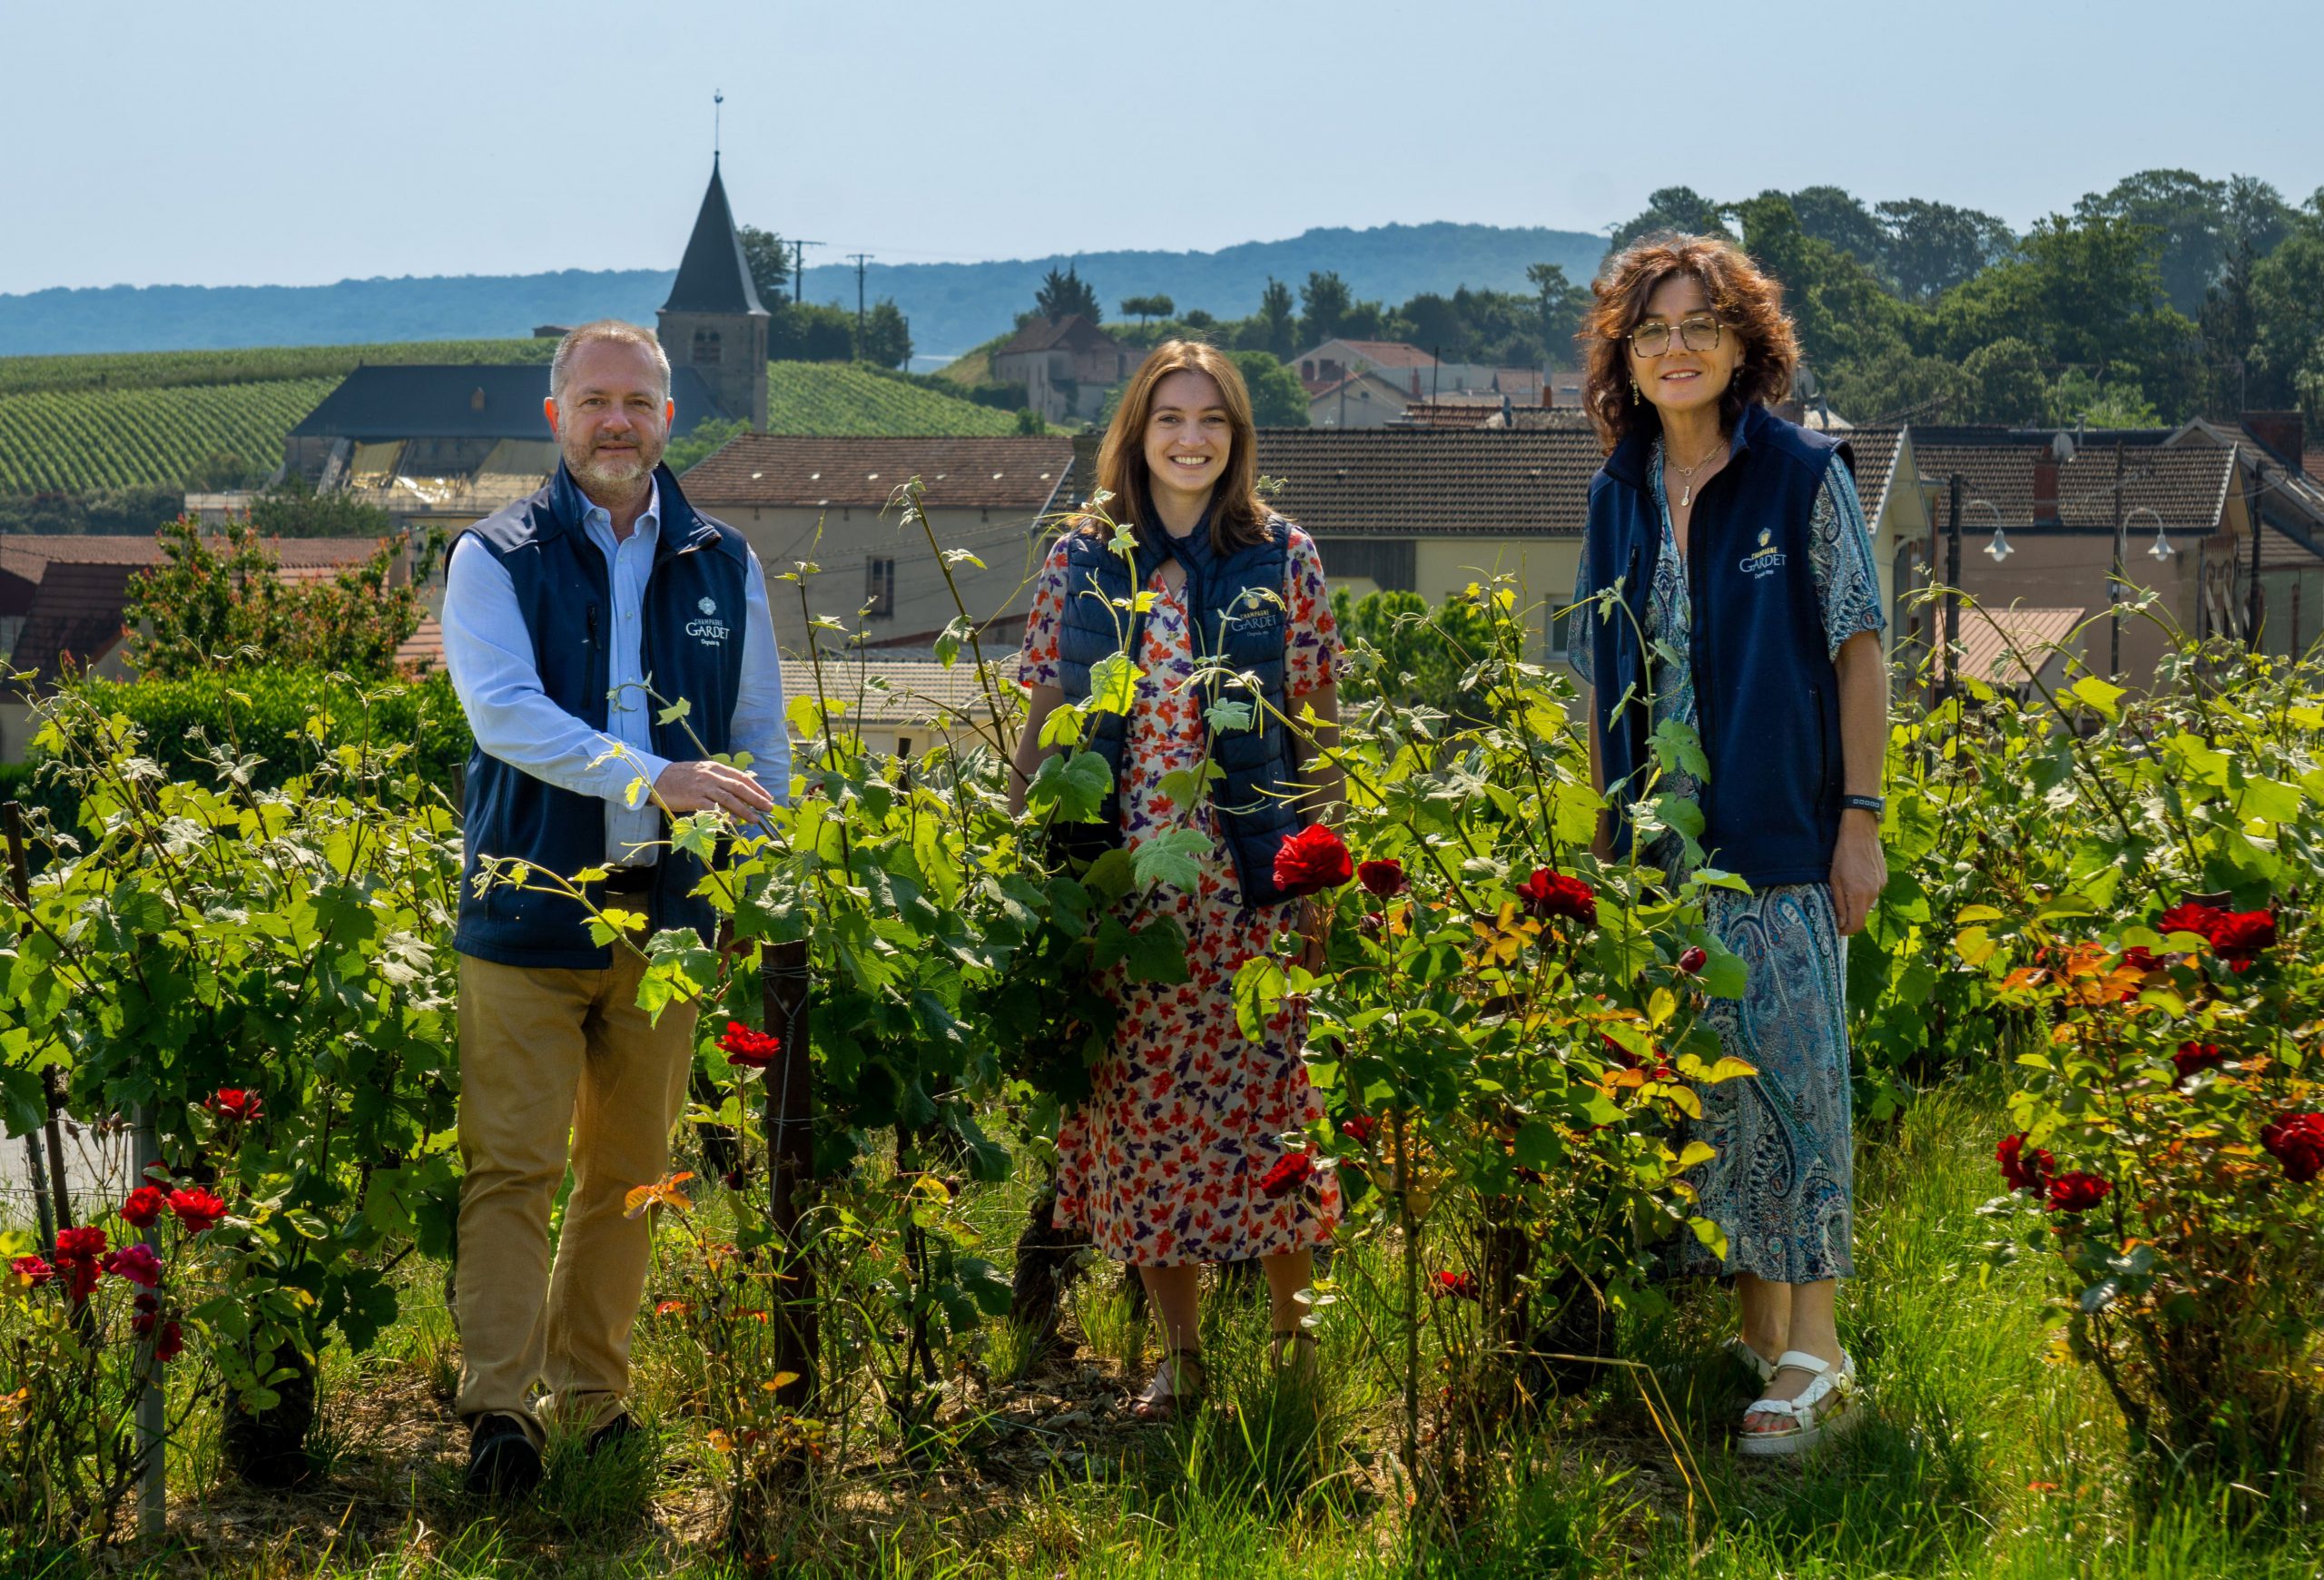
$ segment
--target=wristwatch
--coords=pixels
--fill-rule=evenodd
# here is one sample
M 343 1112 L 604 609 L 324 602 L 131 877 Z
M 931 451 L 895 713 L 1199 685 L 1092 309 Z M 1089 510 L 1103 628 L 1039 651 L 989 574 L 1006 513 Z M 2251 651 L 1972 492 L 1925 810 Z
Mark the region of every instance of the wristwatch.
M 1878 795 L 1869 795 L 1848 794 L 1841 797 L 1842 805 L 1845 809 L 1859 810 L 1871 814 L 1876 820 L 1885 816 L 1885 797 Z

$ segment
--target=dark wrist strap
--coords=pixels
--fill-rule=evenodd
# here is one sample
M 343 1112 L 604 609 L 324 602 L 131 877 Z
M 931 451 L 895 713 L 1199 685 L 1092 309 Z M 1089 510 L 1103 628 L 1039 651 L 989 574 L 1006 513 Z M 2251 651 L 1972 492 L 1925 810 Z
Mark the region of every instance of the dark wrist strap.
M 1885 815 L 1885 798 L 1881 796 L 1847 794 L 1841 797 L 1843 808 L 1867 812 L 1877 819 Z

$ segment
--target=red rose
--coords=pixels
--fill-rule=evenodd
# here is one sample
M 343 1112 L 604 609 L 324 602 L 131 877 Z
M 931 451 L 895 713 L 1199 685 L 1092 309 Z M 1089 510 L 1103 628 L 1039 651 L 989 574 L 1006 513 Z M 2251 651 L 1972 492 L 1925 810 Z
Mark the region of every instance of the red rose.
M 2063 1175 L 2051 1182 L 2049 1189 L 2049 1205 L 2052 1209 L 2070 1212 L 2080 1212 L 2096 1206 L 2112 1192 L 2112 1183 L 2085 1171 L 2076 1170 Z
M 1410 885 L 1401 862 L 1392 859 L 1364 861 L 1356 868 L 1357 879 L 1367 892 L 1379 898 L 1390 898 L 1405 892 Z
M 102 1276 L 98 1259 L 104 1255 L 108 1242 L 103 1229 L 93 1227 L 61 1229 L 56 1237 L 55 1250 L 65 1281 L 68 1297 L 75 1303 L 85 1301 L 94 1290 Z
M 1345 884 L 1354 877 L 1354 868 L 1349 851 L 1336 831 L 1325 825 L 1318 824 L 1304 828 L 1285 842 L 1276 854 L 1274 867 L 1274 882 L 1288 899 L 1323 892 Z
M 168 1200 L 170 1208 L 189 1233 L 199 1234 L 206 1231 L 226 1215 L 227 1206 L 222 1200 L 206 1189 L 196 1187 L 171 1191 Z
M 1689 975 L 1699 975 L 1707 963 L 1707 952 L 1699 946 L 1691 946 L 1685 951 L 1679 959 L 1678 967 L 1683 973 Z
M 160 1187 L 149 1183 L 135 1190 L 125 1199 L 119 1210 L 119 1215 L 131 1225 L 141 1229 L 152 1227 L 167 1205 L 167 1195 Z
M 2166 934 L 2181 932 L 2194 933 L 2210 942 L 2216 926 L 2228 913 L 2215 907 L 2189 902 L 2174 906 L 2163 913 L 2156 921 L 2157 930 Z
M 1377 1130 L 1377 1121 L 1370 1116 L 1357 1115 L 1344 1121 L 1339 1128 L 1342 1134 L 1361 1145 L 1369 1145 Z
M 152 1333 L 159 1322 L 160 1299 L 157 1294 L 147 1291 L 136 1295 L 133 1303 L 135 1315 L 133 1319 L 133 1330 L 135 1336 L 143 1337 Z
M 150 1246 L 138 1242 L 123 1247 L 105 1257 L 103 1264 L 104 1270 L 145 1289 L 155 1289 L 161 1281 L 162 1268 L 157 1255 Z
M 2171 1058 L 2180 1081 L 2185 1081 L 2202 1071 L 2218 1069 L 2223 1064 L 2226 1055 L 2217 1044 L 2183 1042 Z
M 1268 1198 L 1279 1200 L 1305 1186 L 1314 1172 L 1314 1162 L 1305 1152 L 1290 1152 L 1284 1155 L 1261 1180 L 1261 1190 Z
M 16 1257 L 11 1263 L 12 1271 L 16 1278 L 29 1288 L 38 1288 L 56 1278 L 56 1269 L 45 1259 L 36 1255 Z
M 2260 910 L 2249 912 L 2221 914 L 2210 936 L 2213 948 L 2238 973 L 2249 969 L 2259 953 L 2272 946 L 2276 941 L 2276 920 L 2271 912 Z
M 2261 1146 L 2281 1164 L 2288 1178 L 2298 1183 L 2310 1182 L 2324 1171 L 2324 1113 L 2307 1111 L 2284 1115 L 2261 1131 Z
M 1535 870 L 1531 876 L 1518 886 L 1518 894 L 1527 911 L 1536 918 L 1568 917 L 1588 925 L 1595 925 L 1597 906 L 1593 888 L 1581 879 L 1543 868 Z
M 258 1115 L 261 1106 L 256 1094 L 248 1089 L 219 1089 L 204 1104 L 220 1121 L 230 1123 L 252 1120 Z
M 2143 946 L 2134 946 L 2123 951 L 2121 963 L 2126 968 L 2147 974 L 2165 969 L 2163 961 Z
M 726 1030 L 718 1039 L 718 1045 L 727 1055 L 730 1065 L 751 1069 L 763 1069 L 769 1066 L 782 1048 L 780 1039 L 773 1035 L 754 1031 L 740 1022 L 730 1020 Z
M 2006 1184 L 2013 1190 L 2023 1190 L 2039 1196 L 2046 1190 L 2055 1170 L 2055 1159 L 2047 1150 L 2036 1149 L 2029 1155 L 2024 1150 L 2025 1137 L 2022 1134 L 2013 1134 L 2003 1139 L 1997 1146 L 1995 1155 Z
M 1439 1269 L 1432 1276 L 1430 1290 L 1433 1299 L 1440 1299 L 1449 1297 L 1474 1301 L 1481 1300 L 1481 1288 L 1476 1274 Z
M 182 1351 L 183 1346 L 181 1324 L 177 1319 L 172 1318 L 162 1323 L 154 1342 L 153 1356 L 157 1362 L 165 1363 L 175 1358 Z

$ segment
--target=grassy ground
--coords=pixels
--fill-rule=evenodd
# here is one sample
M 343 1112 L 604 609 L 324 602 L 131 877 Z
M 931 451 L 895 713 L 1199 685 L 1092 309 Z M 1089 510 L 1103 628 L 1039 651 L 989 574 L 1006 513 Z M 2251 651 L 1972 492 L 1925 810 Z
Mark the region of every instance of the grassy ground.
M 1731 1328 L 1717 1289 L 1682 1290 L 1676 1318 L 1623 1334 L 1624 1355 L 1644 1366 L 1564 1404 L 1489 1467 L 1485 1507 L 1459 1537 L 1412 1542 L 1394 1457 L 1396 1383 L 1360 1340 L 1353 1308 L 1384 1267 L 1367 1252 L 1343 1258 L 1316 1395 L 1285 1397 L 1261 1360 L 1262 1308 L 1227 1298 L 1210 1301 L 1215 1403 L 1191 1426 L 1140 1427 L 1124 1408 L 1153 1354 L 1118 1283 L 1085 1282 L 1073 1298 L 1081 1356 L 1009 1380 L 1015 1356 L 1006 1333 L 985 1354 L 989 1381 L 957 1387 L 944 1422 L 950 1447 L 930 1470 L 909 1468 L 875 1424 L 788 1533 L 783 1572 L 860 1575 L 1575 1575 L 2259 1576 L 2318 1575 L 2324 1544 L 2311 1530 L 2256 1529 L 2238 1494 L 2176 1507 L 2142 1531 L 2131 1517 L 2121 1429 L 2110 1403 L 2043 1328 L 2039 1269 L 1990 1277 L 1979 1253 L 1998 1103 L 1954 1090 L 1932 1094 L 1860 1152 L 1857 1278 L 1844 1287 L 1843 1331 L 1870 1391 L 1875 1415 L 1854 1437 L 1800 1464 L 1738 1461 L 1726 1440 L 1742 1398 L 1715 1347 Z M 675 1413 L 691 1355 L 647 1321 L 640 1326 L 637 1408 L 654 1434 L 634 1452 L 594 1464 L 560 1441 L 539 1499 L 507 1512 L 478 1506 L 458 1491 L 464 1437 L 448 1410 L 458 1352 L 439 1302 L 416 1297 L 386 1343 L 363 1358 L 330 1358 L 324 1379 L 327 1473 L 310 1492 L 259 1496 L 218 1482 L 214 1443 L 197 1434 L 175 1447 L 171 1550 L 132 1566 L 141 1575 L 718 1575 L 743 1570 L 714 1554 L 718 1512 L 710 1452 Z M 970 1210 L 1002 1248 L 1022 1218 L 1025 1184 L 979 1190 Z M 1669 1415 L 1647 1408 L 1646 1375 Z

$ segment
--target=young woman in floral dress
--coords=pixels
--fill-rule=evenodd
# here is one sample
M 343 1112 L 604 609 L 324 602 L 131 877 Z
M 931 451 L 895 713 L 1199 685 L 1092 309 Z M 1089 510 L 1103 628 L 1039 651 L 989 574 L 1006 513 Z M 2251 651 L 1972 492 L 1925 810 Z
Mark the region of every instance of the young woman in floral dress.
M 1210 346 L 1173 341 L 1157 349 L 1132 380 L 1102 446 L 1098 479 L 1107 511 L 1135 532 L 1153 600 L 1136 636 L 1140 676 L 1119 745 L 1118 825 L 1127 845 L 1187 827 L 1210 836 L 1191 890 L 1161 884 L 1137 900 L 1133 927 L 1167 915 L 1184 932 L 1190 980 L 1181 985 L 1128 981 L 1118 967 L 1102 983 L 1122 1013 L 1111 1052 L 1093 1071 L 1094 1092 L 1060 1128 L 1059 1226 L 1084 1229 L 1098 1251 L 1137 1267 L 1160 1325 L 1167 1354 L 1141 1402 L 1145 1414 L 1166 1415 L 1202 1387 L 1196 1299 L 1201 1263 L 1259 1259 L 1268 1280 L 1277 1359 L 1305 1358 L 1297 1296 L 1311 1281 L 1311 1249 L 1329 1239 L 1340 1205 L 1330 1173 L 1306 1174 L 1284 1140 L 1321 1116 L 1303 1064 L 1304 1013 L 1286 1006 L 1256 1042 L 1239 1033 L 1230 990 L 1238 967 L 1306 920 L 1300 903 L 1246 904 L 1245 893 L 1273 894 L 1267 841 L 1224 825 L 1217 788 L 1184 805 L 1164 788 L 1173 773 L 1201 770 L 1214 751 L 1198 666 L 1227 646 L 1222 632 L 1239 616 L 1207 607 L 1211 589 L 1257 566 L 1280 587 L 1250 598 L 1270 661 L 1280 659 L 1282 712 L 1305 724 L 1256 787 L 1310 823 L 1326 818 L 1340 796 L 1337 772 L 1303 765 L 1336 742 L 1338 647 L 1320 558 L 1308 535 L 1267 509 L 1256 494 L 1256 435 L 1248 394 L 1234 364 Z M 1047 558 L 1026 627 L 1020 678 L 1030 696 L 1010 784 L 1016 810 L 1043 757 L 1042 726 L 1059 705 L 1088 697 L 1087 657 L 1074 665 L 1076 609 L 1110 611 L 1091 568 L 1108 569 L 1098 549 L 1112 534 L 1094 518 L 1059 538 Z

